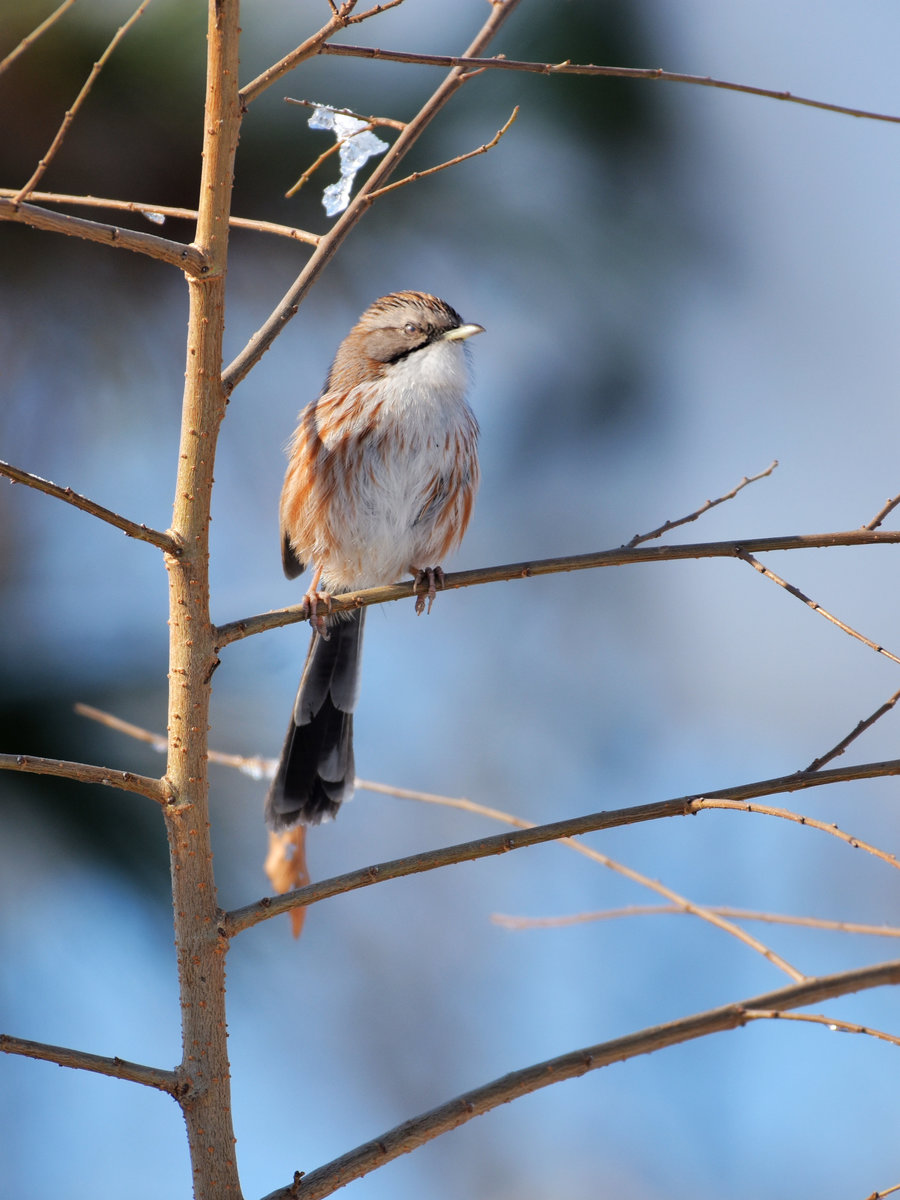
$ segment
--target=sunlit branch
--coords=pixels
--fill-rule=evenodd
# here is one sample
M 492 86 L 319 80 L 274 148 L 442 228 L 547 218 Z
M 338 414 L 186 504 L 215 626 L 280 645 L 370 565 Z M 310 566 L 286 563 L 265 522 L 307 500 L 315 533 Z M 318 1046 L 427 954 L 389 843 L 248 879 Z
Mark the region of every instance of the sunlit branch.
M 0 221 L 12 221 L 34 228 L 76 237 L 100 244 L 131 251 L 176 266 L 190 276 L 201 277 L 207 273 L 208 265 L 204 255 L 197 247 L 162 238 L 156 235 L 144 233 L 67 214 L 56 213 L 29 203 L 19 203 L 13 198 L 0 197 Z
M 883 521 L 900 503 L 900 493 L 898 495 L 887 501 L 880 511 L 867 523 L 862 527 L 871 530 L 876 529 Z
M 773 460 L 769 467 L 754 476 L 744 478 L 729 492 L 713 500 L 708 500 L 693 512 L 681 518 L 674 520 L 668 520 L 652 531 L 642 534 L 637 534 L 626 544 L 626 548 L 632 548 L 642 543 L 659 537 L 675 528 L 694 521 L 711 509 L 736 497 L 739 492 L 749 485 L 772 474 L 778 465 L 778 460 Z
M 37 40 L 74 4 L 75 0 L 63 0 L 63 3 L 29 34 L 21 40 L 17 46 L 0 62 L 0 75 L 23 53 Z
M 180 546 L 171 535 L 134 522 L 75 492 L 69 487 L 60 486 L 6 462 L 0 461 L 0 474 L 15 482 L 23 484 L 67 503 L 121 530 L 128 536 L 154 545 L 177 557 L 181 552 Z
M 737 802 L 774 794 L 851 781 L 900 775 L 900 759 L 808 773 L 799 773 L 740 785 L 716 791 L 703 792 L 646 805 L 600 812 L 441 848 L 366 867 L 275 897 L 270 897 L 226 914 L 223 920 L 223 934 L 230 936 L 297 906 L 305 906 L 377 883 L 441 868 L 458 862 L 471 861 L 567 837 L 575 837 L 591 832 L 678 816 L 695 815 L 718 799 Z
M 900 531 L 871 531 L 858 529 L 824 534 L 794 535 L 662 546 L 624 547 L 578 555 L 522 562 L 444 574 L 444 591 L 485 584 L 588 569 L 690 559 L 740 557 L 751 551 L 782 551 L 900 543 Z M 305 620 L 308 616 L 305 603 L 232 621 L 218 627 L 217 649 L 244 637 Z M 416 593 L 414 583 L 407 582 L 332 597 L 332 611 L 337 612 L 412 598 Z
M 270 1193 L 266 1200 L 321 1200 L 337 1189 L 471 1119 L 512 1100 L 563 1080 L 579 1077 L 590 1071 L 713 1034 L 741 1027 L 764 1012 L 782 1011 L 900 981 L 900 961 L 895 961 L 809 980 L 780 990 L 710 1010 L 565 1054 L 511 1073 L 461 1095 L 386 1132 L 342 1156 L 294 1180 L 292 1184 Z
M 894 707 L 900 697 L 900 690 L 898 690 L 870 716 L 858 722 L 854 729 L 826 753 L 813 761 L 805 770 L 814 771 L 819 769 L 828 762 L 841 755 L 851 743 Z
M 199 212 L 195 209 L 82 195 L 35 191 L 30 194 L 31 199 L 40 203 L 53 203 L 131 212 L 151 217 L 156 216 L 168 218 L 196 221 Z M 231 216 L 228 224 L 233 228 L 273 234 L 316 246 L 319 240 L 319 235 L 294 227 L 267 221 Z M 188 249 L 195 258 L 198 266 L 205 268 L 205 261 L 200 251 L 193 247 L 187 247 L 177 242 L 157 238 L 181 256 Z M 0 197 L 13 197 L 16 193 L 15 189 L 0 187 Z M 189 273 L 204 274 L 204 269 Z M 176 265 L 183 266 L 180 258 Z M 132 231 L 122 230 L 120 234 Z
M 864 644 L 876 652 L 899 664 L 900 658 L 880 645 L 854 629 L 833 615 L 795 586 L 789 583 L 760 562 L 744 547 L 737 555 L 761 574 L 777 584 L 848 635 Z
M 142 776 L 126 771 L 120 771 L 94 765 L 21 754 L 0 754 L 0 770 L 8 770 L 34 774 L 45 774 L 91 784 L 98 784 L 145 796 L 161 804 L 167 803 L 171 795 L 165 780 Z
M 873 1028 L 818 1014 L 805 1014 L 785 1013 L 778 1010 L 756 1010 L 748 1007 L 745 1014 L 748 1020 L 767 1019 L 779 1019 L 823 1025 L 831 1031 L 836 1031 L 866 1035 L 895 1045 L 900 1046 L 900 1037 Z
M 15 195 L 13 202 L 17 207 L 37 184 L 49 166 L 60 146 L 76 114 L 92 88 L 93 84 L 119 43 L 144 12 L 151 0 L 143 0 L 129 19 L 120 27 L 99 59 L 95 62 L 85 82 L 70 109 L 66 112 L 63 120 L 50 146 L 41 159 L 31 177 Z
M 92 1054 L 86 1052 L 0 1034 L 0 1052 L 56 1063 L 61 1066 L 92 1072 L 141 1084 L 161 1090 L 173 1096 L 178 1092 L 179 1082 L 175 1072 L 138 1064 L 116 1057 L 110 1058 Z
M 328 42 L 320 47 L 318 53 L 412 64 L 429 65 L 445 68 L 452 67 L 505 70 L 547 75 L 567 75 L 598 76 L 681 83 L 742 93 L 818 109 L 849 116 L 900 124 L 900 116 L 849 107 L 797 96 L 788 91 L 767 89 L 703 76 L 671 72 L 658 68 L 634 68 L 577 64 L 566 61 L 554 64 L 512 60 L 503 57 L 485 58 L 470 56 L 449 56 L 389 51 L 371 47 L 362 47 Z

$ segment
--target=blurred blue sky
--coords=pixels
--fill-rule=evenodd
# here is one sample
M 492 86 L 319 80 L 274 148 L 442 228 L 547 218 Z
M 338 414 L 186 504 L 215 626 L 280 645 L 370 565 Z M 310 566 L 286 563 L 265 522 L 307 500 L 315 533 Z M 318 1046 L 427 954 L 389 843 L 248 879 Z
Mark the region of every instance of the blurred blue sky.
M 384 202 L 354 233 L 297 318 L 233 397 L 221 437 L 212 536 L 213 617 L 220 622 L 298 601 L 301 590 L 281 577 L 276 516 L 286 443 L 299 408 L 318 390 L 338 341 L 373 297 L 405 286 L 434 291 L 488 331 L 472 347 L 485 483 L 456 568 L 611 547 L 688 511 L 778 459 L 778 471 L 669 540 L 707 540 L 854 528 L 899 490 L 897 227 L 900 128 L 687 85 L 645 84 L 656 123 L 646 141 L 600 157 L 585 128 L 603 121 L 591 80 L 577 83 L 568 113 L 550 101 L 557 79 L 481 76 L 420 145 L 418 167 L 486 142 L 518 101 L 521 117 L 495 151 Z M 356 747 L 362 777 L 476 800 L 540 822 L 773 776 L 806 766 L 898 688 L 896 666 L 851 640 L 740 562 L 720 560 L 596 571 L 473 589 L 441 598 L 427 621 L 398 604 L 370 614 Z M 245 1196 L 258 1196 L 450 1096 L 531 1062 L 788 983 L 772 965 L 720 932 L 688 917 L 660 916 L 512 933 L 490 922 L 491 912 L 544 916 L 653 902 L 652 895 L 555 845 L 372 888 L 313 908 L 299 944 L 281 919 L 239 936 L 228 959 L 234 1113 Z M 764 1023 L 607 1069 L 508 1105 L 349 1187 L 358 1200 L 469 1196 L 485 1200 L 679 1200 L 862 1196 L 899 1181 L 894 1048 L 810 1026 Z M 0 271 L 3 456 L 159 528 L 169 521 L 183 361 L 185 289 L 159 265 L 141 266 L 125 286 L 106 250 L 57 244 L 64 275 L 33 267 L 25 293 Z M 180 1056 L 174 958 L 165 895 L 148 896 L 140 862 L 165 844 L 154 812 L 115 870 L 81 855 L 35 803 L 31 779 L 0 779 L 11 821 L 1 841 L 0 1028 L 17 1035 L 168 1066 Z M 160 730 L 165 724 L 166 579 L 155 551 L 25 488 L 2 488 L 0 522 L 4 674 L 20 678 L 22 704 L 55 690 Z M 638 7 L 645 65 L 712 76 L 900 114 L 895 58 L 900 11 L 892 5 L 648 0 Z M 172 1101 L 134 1086 L 12 1058 L 2 1063 L 0 1156 L 11 1193 L 24 1198 L 189 1195 L 190 1176 L 179 1113 Z M 811 830 L 747 815 L 709 814 L 589 837 L 590 844 L 699 902 L 896 925 L 900 884 L 892 868 Z M 308 635 L 295 626 L 230 646 L 216 675 L 211 743 L 230 752 L 277 754 Z M 361 792 L 335 822 L 309 838 L 315 878 L 496 830 L 476 817 Z M 898 654 L 896 552 L 872 548 L 769 556 L 772 568 Z M 268 118 L 284 122 L 283 93 L 402 117 L 438 74 L 328 58 L 291 77 L 249 113 L 237 166 Z M 214 840 L 222 905 L 239 906 L 264 894 L 263 784 L 212 768 Z M 235 237 L 226 338 L 231 356 L 263 321 L 304 261 L 297 248 Z M 448 52 L 463 47 L 486 14 L 484 0 L 410 1 L 346 41 Z M 897 782 L 884 780 L 796 796 L 790 805 L 890 850 L 897 845 Z M 751 930 L 809 975 L 896 956 L 896 941 L 757 926 Z M 244 5 L 246 80 L 307 35 L 310 7 L 270 0 Z M 882 989 L 827 1005 L 833 1016 L 897 1032 L 897 995 Z M 855 762 L 896 756 L 897 716 L 889 715 L 851 750 Z M 526 0 L 493 49 L 515 55 L 549 6 Z M 159 772 L 151 751 L 108 737 L 108 762 Z M 555 8 L 568 20 L 593 8 L 573 0 Z M 285 189 L 304 167 L 285 165 Z

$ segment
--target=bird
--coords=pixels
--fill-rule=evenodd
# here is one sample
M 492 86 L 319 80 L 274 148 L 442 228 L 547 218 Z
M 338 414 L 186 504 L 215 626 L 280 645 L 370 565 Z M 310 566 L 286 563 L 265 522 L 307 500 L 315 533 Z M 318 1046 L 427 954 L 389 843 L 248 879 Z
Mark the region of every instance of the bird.
M 444 578 L 440 563 L 459 546 L 470 520 L 479 482 L 478 423 L 467 401 L 469 370 L 466 342 L 485 328 L 462 320 L 458 312 L 435 295 L 402 290 L 372 302 L 340 344 L 320 395 L 303 408 L 288 448 L 288 461 L 279 508 L 283 570 L 294 579 L 310 566 L 314 573 L 305 601 L 313 631 L 284 745 L 265 803 L 265 822 L 274 833 L 333 818 L 354 789 L 353 715 L 358 696 L 365 608 L 330 614 L 328 605 L 333 594 L 394 583 L 408 573 L 416 580 L 416 614 L 429 609 Z

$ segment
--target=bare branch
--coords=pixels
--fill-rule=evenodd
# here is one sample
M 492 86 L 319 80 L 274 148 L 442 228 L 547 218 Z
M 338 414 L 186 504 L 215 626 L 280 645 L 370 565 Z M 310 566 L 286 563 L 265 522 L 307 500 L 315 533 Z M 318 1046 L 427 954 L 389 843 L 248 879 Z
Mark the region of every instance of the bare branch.
M 900 503 L 900 493 L 898 495 L 887 501 L 883 507 L 872 520 L 861 528 L 872 530 L 876 529 L 883 521 L 889 513 L 895 509 Z
M 62 4 L 18 44 L 0 63 L 0 75 L 23 53 L 37 40 L 74 4 L 75 0 L 63 0 Z
M 465 1093 L 382 1134 L 375 1139 L 300 1177 L 290 1185 L 270 1193 L 265 1200 L 321 1200 L 335 1190 L 450 1130 L 506 1102 L 562 1080 L 578 1077 L 592 1070 L 713 1034 L 741 1027 L 757 1013 L 791 1009 L 867 989 L 900 982 L 900 960 L 840 973 L 823 976 L 740 1002 L 730 1004 L 559 1056 L 514 1072 Z
M 358 16 L 350 16 L 358 0 L 346 0 L 339 8 L 330 0 L 332 16 L 326 25 L 297 48 L 244 87 L 239 94 L 244 109 L 266 89 L 305 60 L 319 53 L 322 46 L 332 34 L 349 25 L 359 23 L 401 4 L 404 0 L 390 0 L 386 3 L 376 5 Z
M 183 244 L 153 235 L 93 221 L 71 215 L 56 213 L 32 204 L 18 203 L 14 199 L 0 198 L 0 221 L 10 221 L 24 224 L 30 227 L 77 237 L 86 240 L 135 252 L 177 267 L 193 278 L 203 277 L 209 269 L 206 258 L 196 246 Z
M 746 1013 L 747 1020 L 768 1019 L 782 1019 L 824 1025 L 831 1031 L 836 1031 L 868 1035 L 895 1045 L 900 1046 L 900 1037 L 872 1028 L 818 1014 L 790 1014 L 781 1012 L 777 1010 L 754 1010 L 747 1008 Z
M 900 759 L 810 773 L 800 773 L 744 784 L 714 792 L 699 793 L 646 805 L 600 812 L 446 847 L 362 868 L 274 898 L 269 897 L 224 915 L 222 928 L 225 936 L 232 936 L 263 921 L 299 906 L 308 906 L 331 897 L 384 881 L 433 870 L 458 862 L 471 861 L 567 837 L 670 817 L 692 815 L 710 807 L 713 800 L 743 801 L 787 791 L 791 792 L 825 785 L 900 774 Z
M 728 799 L 709 799 L 701 797 L 694 800 L 694 806 L 697 810 L 706 808 L 742 811 L 775 817 L 819 830 L 837 838 L 854 848 L 859 848 L 900 870 L 900 861 L 893 855 L 842 831 L 835 823 L 830 824 L 783 809 Z
M 195 221 L 198 216 L 197 210 L 156 204 L 95 197 L 88 195 L 77 195 L 35 191 L 30 194 L 32 199 L 41 203 L 56 203 L 131 212 L 151 216 L 156 215 L 169 218 Z M 229 226 L 233 228 L 269 233 L 314 245 L 319 242 L 319 235 L 298 228 L 260 220 L 229 216 Z M 178 251 L 183 256 L 187 250 L 196 269 L 186 266 L 179 260 L 174 264 L 182 267 L 190 273 L 204 274 L 207 268 L 204 257 L 195 246 L 185 246 L 175 241 L 167 242 L 163 239 L 156 239 L 171 248 L 173 257 Z M 0 197 L 13 197 L 16 193 L 16 189 L 0 188 Z M 120 234 L 126 235 L 134 231 L 120 230 Z M 166 261 L 175 261 L 171 255 Z
M 63 487 L 0 460 L 0 474 L 72 505 L 125 532 L 127 536 L 150 543 L 177 557 L 181 552 L 180 544 L 170 535 L 150 528 L 143 524 L 138 524 L 73 491 L 70 487 Z
M 491 917 L 492 922 L 504 928 L 515 931 L 542 928 L 555 928 L 633 916 L 683 914 L 687 911 L 679 904 L 664 905 L 631 905 L 620 908 L 555 916 L 529 917 L 495 913 Z M 770 913 L 722 905 L 707 906 L 707 910 L 736 920 L 748 920 L 856 934 L 900 938 L 900 927 Z
M 385 117 L 371 115 L 367 116 L 362 115 L 348 108 L 340 108 L 324 105 L 314 101 L 285 97 L 285 103 L 311 108 L 325 108 L 335 113 L 352 117 L 374 127 L 388 127 L 401 131 L 406 128 L 407 122 Z
M 19 754 L 0 754 L 0 770 L 9 770 L 35 774 L 46 774 L 86 783 L 99 784 L 142 795 L 161 804 L 166 804 L 172 796 L 166 780 L 138 775 L 131 772 L 114 770 L 93 765 Z
M 736 938 L 798 982 L 806 976 L 763 943 L 710 908 L 693 902 L 662 883 L 617 861 L 574 838 L 566 837 L 559 839 L 560 844 L 582 855 L 639 885 L 657 893 L 675 903 L 680 911 L 693 915 Z M 388 794 L 466 811 L 522 829 L 535 828 L 535 823 L 506 812 L 465 799 L 411 791 L 379 785 L 367 785 L 362 781 L 357 781 L 357 787 L 367 787 L 382 794 Z
M 409 176 L 368 193 L 368 199 L 370 203 L 380 196 L 461 163 L 476 156 L 483 154 L 495 147 L 517 118 L 520 106 L 516 106 L 506 122 L 489 142 L 473 150 L 425 170 L 414 172 Z
M 308 290 L 369 206 L 369 194 L 385 182 L 431 121 L 466 80 L 467 74 L 463 68 L 454 68 L 401 133 L 361 186 L 347 208 L 320 242 L 294 283 L 261 328 L 253 334 L 244 348 L 223 372 L 223 383 L 228 394 L 246 376 L 297 312 Z M 505 0 L 493 4 L 488 18 L 469 48 L 469 53 L 477 53 L 487 45 L 521 0 Z
M 179 1082 L 175 1072 L 133 1063 L 117 1057 L 109 1058 L 71 1049 L 0 1034 L 0 1052 L 56 1063 L 61 1066 L 88 1071 L 149 1086 L 175 1096 L 179 1088 Z
M 626 548 L 632 548 L 642 543 L 659 537 L 677 527 L 694 521 L 711 509 L 734 498 L 745 487 L 763 478 L 770 476 L 778 465 L 778 460 L 773 460 L 769 467 L 752 477 L 744 477 L 739 484 L 730 491 L 714 500 L 708 500 L 696 510 L 686 516 L 673 521 L 667 521 L 656 529 L 644 534 L 637 534 L 626 544 Z
M 365 130 L 361 128 L 355 130 L 344 138 L 339 138 L 316 158 L 313 162 L 302 174 L 298 179 L 285 193 L 285 198 L 291 198 L 296 195 L 314 174 L 330 157 L 339 152 L 346 143 L 359 134 L 375 127 L 370 123 Z
M 900 697 L 900 690 L 898 690 L 872 714 L 858 723 L 852 732 L 847 735 L 830 750 L 812 762 L 805 770 L 814 771 L 819 769 L 828 762 L 842 754 L 851 743 L 894 707 Z
M 877 1190 L 869 1194 L 866 1200 L 881 1200 L 899 1191 L 900 1191 L 900 1183 L 897 1184 L 882 1190 Z
M 468 69 L 495 69 L 549 75 L 573 75 L 596 76 L 681 83 L 748 94 L 850 116 L 900 124 L 900 116 L 853 108 L 797 96 L 788 91 L 767 89 L 701 76 L 666 71 L 660 68 L 632 68 L 577 64 L 567 61 L 556 64 L 510 60 L 503 57 L 483 58 L 468 55 L 460 57 L 399 52 L 329 42 L 320 47 L 318 53 L 404 63 Z
M 783 536 L 715 542 L 629 548 L 625 547 L 579 555 L 529 561 L 445 574 L 442 588 L 446 591 L 484 584 L 588 569 L 690 559 L 744 556 L 750 549 L 756 552 L 832 548 L 841 546 L 895 544 L 900 543 L 900 531 L 853 530 L 821 534 Z M 229 622 L 218 627 L 216 643 L 218 649 L 242 638 L 308 619 L 307 605 L 301 604 Z M 412 581 L 332 597 L 332 611 L 337 612 L 412 598 L 417 593 Z
M 774 582 L 853 638 L 863 643 L 878 653 L 899 664 L 900 658 L 854 629 L 836 617 L 800 590 L 767 568 L 745 549 L 741 549 L 736 556 L 747 562 L 760 573 Z
M 31 177 L 13 199 L 14 206 L 18 207 L 40 180 L 59 148 L 75 116 L 91 89 L 95 80 L 118 45 L 130 29 L 143 14 L 151 0 L 143 0 L 130 18 L 119 28 L 104 52 L 94 64 L 88 77 L 71 107 L 65 114 L 64 118 L 50 146 L 41 159 Z

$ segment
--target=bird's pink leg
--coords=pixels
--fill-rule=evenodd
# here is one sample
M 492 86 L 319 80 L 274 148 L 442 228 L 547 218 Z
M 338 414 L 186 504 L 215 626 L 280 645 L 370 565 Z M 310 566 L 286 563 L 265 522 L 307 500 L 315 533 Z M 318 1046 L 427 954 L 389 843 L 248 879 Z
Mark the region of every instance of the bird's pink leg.
M 330 613 L 332 606 L 332 599 L 329 593 L 317 590 L 322 573 L 322 568 L 318 567 L 314 573 L 310 586 L 305 595 L 304 600 L 310 625 L 324 640 L 329 640 L 326 617 L 318 613 L 318 605 L 322 602 Z
M 437 586 L 444 587 L 444 572 L 440 566 L 425 568 L 409 568 L 414 577 L 413 587 L 417 590 L 427 582 L 428 586 L 426 594 L 416 594 L 415 611 L 418 616 L 424 611 L 430 613 L 436 594 Z M 426 607 L 426 595 L 427 597 L 427 610 Z

